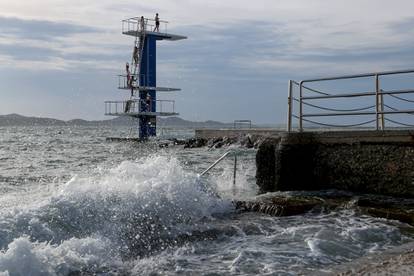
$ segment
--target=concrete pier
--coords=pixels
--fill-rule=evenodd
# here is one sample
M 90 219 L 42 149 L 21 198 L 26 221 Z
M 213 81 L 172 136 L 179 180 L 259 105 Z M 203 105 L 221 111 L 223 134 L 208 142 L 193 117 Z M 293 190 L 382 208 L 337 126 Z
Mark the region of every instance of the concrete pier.
M 359 131 L 325 132 L 306 132 L 284 133 L 266 139 L 260 146 L 256 158 L 257 172 L 256 176 L 258 184 L 262 192 L 277 191 L 335 189 L 366 193 L 370 193 L 406 197 L 414 197 L 414 130 L 393 130 L 391 131 Z

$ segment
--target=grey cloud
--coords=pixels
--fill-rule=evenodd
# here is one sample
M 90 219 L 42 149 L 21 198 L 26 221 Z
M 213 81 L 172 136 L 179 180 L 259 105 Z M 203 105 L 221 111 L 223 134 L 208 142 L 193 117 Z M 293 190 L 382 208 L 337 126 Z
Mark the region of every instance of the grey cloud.
M 57 22 L 41 20 L 31 20 L 23 19 L 12 17 L 4 17 L 0 16 L 0 33 L 10 35 L 21 38 L 40 40 L 48 39 L 49 40 L 56 38 L 62 37 L 66 37 L 74 34 L 83 33 L 89 33 L 96 32 L 99 30 L 96 28 L 74 24 Z
M 297 43 L 294 36 L 281 31 L 281 25 L 276 25 L 258 21 L 250 21 L 237 24 L 228 24 L 224 26 L 210 26 L 194 25 L 172 31 L 183 34 L 188 35 L 189 39 L 178 46 L 166 46 L 161 48 L 158 52 L 161 58 L 173 58 L 179 62 L 184 59 L 193 67 L 201 70 L 215 73 L 227 71 L 233 74 L 242 73 L 239 64 L 231 63 L 236 59 L 241 59 L 254 56 L 267 55 L 276 57 L 275 51 L 282 52 L 293 44 Z
M 42 47 L 28 46 L 21 44 L 16 44 L 12 45 L 6 44 L 0 44 L 0 53 L 10 56 L 17 62 L 22 61 L 49 61 L 55 58 L 61 58 L 70 61 L 110 61 L 123 58 L 120 52 L 115 50 L 111 53 L 103 54 L 105 53 L 65 53 L 57 49 Z
M 4 45 L 0 44 L 0 52 L 13 57 L 17 61 L 21 60 L 40 61 L 48 61 L 53 57 L 59 55 L 58 51 L 48 48 L 33 47 L 21 45 Z
M 408 18 L 400 19 L 388 24 L 388 28 L 393 32 L 404 33 L 412 33 L 413 31 L 414 21 L 414 17 L 410 17 Z

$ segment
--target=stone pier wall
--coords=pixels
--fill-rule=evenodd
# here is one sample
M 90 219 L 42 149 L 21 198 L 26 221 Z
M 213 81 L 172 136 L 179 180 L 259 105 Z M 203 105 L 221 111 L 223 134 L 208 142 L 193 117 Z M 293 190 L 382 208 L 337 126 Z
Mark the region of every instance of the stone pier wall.
M 337 189 L 357 192 L 409 197 L 414 197 L 414 131 L 364 131 L 284 133 L 278 138 L 270 138 L 263 142 L 259 148 L 256 159 L 257 167 L 257 183 L 263 192 L 273 191 L 302 190 Z

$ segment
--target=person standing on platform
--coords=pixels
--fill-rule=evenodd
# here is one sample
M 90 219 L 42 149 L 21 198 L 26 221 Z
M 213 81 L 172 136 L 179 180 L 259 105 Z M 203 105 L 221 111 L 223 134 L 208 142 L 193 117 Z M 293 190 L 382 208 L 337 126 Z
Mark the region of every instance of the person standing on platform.
M 141 32 L 144 32 L 145 30 L 145 20 L 143 16 L 141 16 L 140 20 L 140 24 Z
M 158 13 L 156 13 L 155 20 L 155 24 L 154 33 L 155 31 L 159 32 L 159 26 L 160 24 L 159 17 Z

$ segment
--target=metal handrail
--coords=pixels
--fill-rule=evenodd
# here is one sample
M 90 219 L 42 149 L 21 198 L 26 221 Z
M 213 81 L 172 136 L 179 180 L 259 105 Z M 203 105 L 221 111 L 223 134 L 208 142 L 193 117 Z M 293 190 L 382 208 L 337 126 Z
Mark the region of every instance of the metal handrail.
M 385 71 L 367 73 L 359 74 L 348 75 L 334 76 L 324 78 L 320 78 L 303 80 L 300 82 L 303 83 L 307 82 L 307 83 L 311 82 L 326 81 L 335 80 L 350 79 L 357 78 L 372 77 L 384 75 L 406 74 L 410 73 L 414 73 L 414 69 L 409 69 L 405 70 Z
M 225 153 L 211 165 L 208 168 L 198 175 L 200 177 L 205 175 L 206 174 L 224 159 L 229 155 L 233 153 L 234 154 L 234 158 L 233 177 L 233 192 L 235 192 L 236 182 L 237 163 L 237 152 L 235 151 L 228 151 Z
M 391 111 L 384 110 L 384 96 L 392 96 L 400 94 L 414 94 L 414 89 L 392 90 L 385 91 L 380 88 L 380 76 L 414 73 L 414 69 L 407 69 L 409 70 L 387 71 L 361 74 L 337 76 L 303 80 L 299 82 L 292 80 L 289 81 L 288 92 L 288 104 L 287 127 L 288 132 L 292 131 L 292 118 L 298 118 L 299 122 L 299 131 L 303 131 L 303 121 L 310 121 L 303 118 L 308 117 L 323 117 L 334 116 L 357 115 L 375 115 L 376 130 L 385 130 L 385 125 L 384 121 L 393 121 L 391 120 L 385 120 L 384 115 L 387 114 L 414 114 L 414 109 L 395 110 Z M 356 93 L 339 93 L 333 94 L 327 93 L 308 87 L 303 84 L 308 83 L 350 79 L 365 78 L 368 77 L 375 77 L 375 90 Z M 376 111 L 370 112 L 349 112 L 350 110 L 342 110 L 335 108 L 329 108 L 310 104 L 305 102 L 305 100 L 317 100 L 345 98 L 368 97 L 370 96 L 375 97 L 375 105 L 373 105 Z M 305 114 L 303 108 L 304 105 L 306 105 L 323 110 L 335 111 L 339 111 L 341 112 L 323 113 L 317 113 Z M 299 112 L 298 116 L 293 114 L 293 101 L 299 101 Z M 294 85 L 299 86 L 299 96 L 297 100 L 293 95 L 293 89 Z M 304 96 L 304 90 L 307 90 L 320 94 L 315 96 Z M 327 125 L 329 124 L 317 123 L 321 125 Z M 406 125 L 408 124 L 401 123 L 401 125 Z
M 130 82 L 129 84 L 128 79 L 128 75 L 126 74 L 119 74 L 118 77 L 118 88 L 130 88 L 130 86 L 134 86 L 134 87 L 139 83 L 140 83 L 146 87 L 149 82 L 149 80 L 152 75 L 144 74 L 130 74 L 129 77 L 133 79 Z
M 234 152 L 233 151 L 229 151 L 224 154 L 211 165 L 205 170 L 201 173 L 200 172 L 199 176 L 202 176 L 206 174 L 207 173 L 219 163 L 226 157 L 230 154 Z
M 236 128 L 236 125 L 239 124 L 249 124 L 249 128 L 253 127 L 252 126 L 252 124 L 251 120 L 234 120 L 234 128 Z
M 151 100 L 150 110 L 146 110 L 144 106 L 148 101 L 141 99 L 133 99 L 135 100 L 119 101 L 105 101 L 105 114 L 109 115 L 110 114 L 119 114 L 134 113 L 151 112 L 151 106 L 155 103 L 160 103 L 157 106 L 159 110 L 158 112 L 175 113 L 175 100 Z M 167 103 L 172 110 L 164 111 L 163 108 L 163 103 L 165 103 Z M 164 104 L 164 109 L 166 105 Z M 127 104 L 128 107 L 126 111 Z
M 151 32 L 153 31 L 154 24 L 150 24 L 147 22 L 155 22 L 155 19 L 145 18 L 144 19 L 144 26 L 141 26 L 141 18 L 139 17 L 133 17 L 126 19 L 122 20 L 122 33 L 134 32 L 138 32 L 142 30 Z M 168 23 L 170 22 L 163 20 L 159 20 L 160 24 L 162 27 L 160 29 L 164 30 L 163 33 L 168 33 Z

